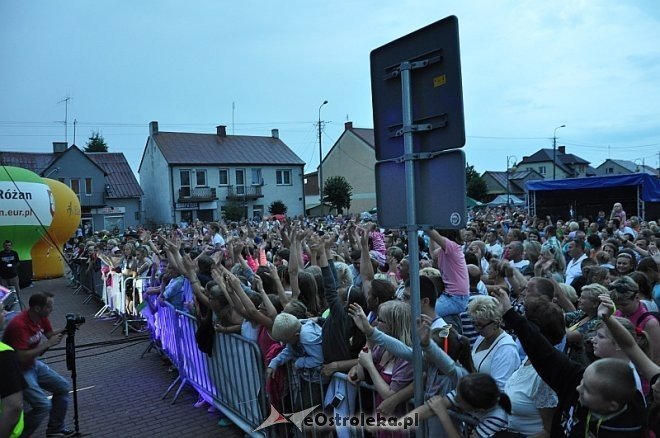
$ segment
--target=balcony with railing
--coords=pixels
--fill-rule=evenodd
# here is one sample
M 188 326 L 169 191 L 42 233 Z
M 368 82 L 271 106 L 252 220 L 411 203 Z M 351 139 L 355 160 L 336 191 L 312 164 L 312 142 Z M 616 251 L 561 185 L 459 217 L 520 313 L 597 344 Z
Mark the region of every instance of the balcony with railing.
M 227 186 L 227 195 L 226 199 L 231 201 L 250 200 L 258 199 L 263 197 L 262 190 L 262 186 Z
M 198 187 L 194 188 L 188 187 L 181 187 L 179 190 L 178 202 L 204 202 L 217 200 L 216 189 L 207 187 Z

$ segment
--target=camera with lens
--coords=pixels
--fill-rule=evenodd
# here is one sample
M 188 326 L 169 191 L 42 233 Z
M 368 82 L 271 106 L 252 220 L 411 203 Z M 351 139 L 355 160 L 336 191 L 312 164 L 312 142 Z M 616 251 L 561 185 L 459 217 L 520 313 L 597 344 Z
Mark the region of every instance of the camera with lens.
M 74 332 L 77 328 L 81 324 L 85 323 L 85 317 L 82 316 L 78 314 L 66 314 L 66 330 L 70 333 Z

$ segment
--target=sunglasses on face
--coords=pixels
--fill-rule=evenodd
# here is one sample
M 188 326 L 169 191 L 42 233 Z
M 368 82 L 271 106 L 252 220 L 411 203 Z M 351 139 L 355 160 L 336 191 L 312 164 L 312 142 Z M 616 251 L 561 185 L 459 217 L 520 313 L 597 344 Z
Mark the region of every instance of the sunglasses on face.
M 491 325 L 497 323 L 494 321 L 490 321 L 490 322 L 483 324 L 475 323 L 473 324 L 474 326 L 477 330 L 481 330 Z

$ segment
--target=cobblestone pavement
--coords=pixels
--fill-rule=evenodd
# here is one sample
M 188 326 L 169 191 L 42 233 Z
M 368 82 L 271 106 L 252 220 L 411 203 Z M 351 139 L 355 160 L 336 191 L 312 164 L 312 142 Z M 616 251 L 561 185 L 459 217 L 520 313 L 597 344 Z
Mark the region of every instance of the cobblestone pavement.
M 155 351 L 139 357 L 148 345 L 148 340 L 139 340 L 147 335 L 143 333 L 131 333 L 127 339 L 119 328 L 112 334 L 114 321 L 107 319 L 95 319 L 94 315 L 102 304 L 95 300 L 83 305 L 86 294 L 74 295 L 65 278 L 60 279 L 36 281 L 33 286 L 22 291 L 21 296 L 26 305 L 31 294 L 41 291 L 48 291 L 54 294 L 54 310 L 50 317 L 51 322 L 56 329 L 65 325 L 65 314 L 75 313 L 85 317 L 86 321 L 76 334 L 78 399 L 80 431 L 84 436 L 101 437 L 241 437 L 245 434 L 236 427 L 221 427 L 216 424 L 220 417 L 218 413 L 208 413 L 205 408 L 196 409 L 192 406 L 197 400 L 197 393 L 189 388 L 184 389 L 176 403 L 172 406 L 173 390 L 164 401 L 162 395 L 176 376 Z M 70 380 L 71 374 L 65 365 L 64 339 L 58 346 L 59 350 L 46 352 L 42 359 L 63 376 Z M 86 343 L 135 339 L 128 343 L 91 348 L 80 347 Z M 68 409 L 68 427 L 73 428 L 73 398 Z M 33 437 L 45 437 L 45 422 Z

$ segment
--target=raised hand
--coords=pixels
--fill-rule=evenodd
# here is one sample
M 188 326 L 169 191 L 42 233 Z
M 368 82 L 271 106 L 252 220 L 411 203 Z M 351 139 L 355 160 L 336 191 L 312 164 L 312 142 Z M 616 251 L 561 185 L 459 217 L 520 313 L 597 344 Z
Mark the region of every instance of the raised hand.
M 368 319 L 362 308 L 359 304 L 353 303 L 349 307 L 348 312 L 355 324 L 357 328 L 367 335 L 373 331 L 373 327 L 369 323 Z
M 616 309 L 615 305 L 611 298 L 608 294 L 603 294 L 599 295 L 600 303 L 597 311 L 598 317 L 603 320 L 607 319 L 615 313 Z
M 258 275 L 254 275 L 252 282 L 252 288 L 256 291 L 262 292 L 263 290 L 263 282 L 260 276 Z
M 498 288 L 490 294 L 498 300 L 500 309 L 502 314 L 506 313 L 512 306 L 511 303 L 510 298 L 508 294 L 503 288 Z
M 425 347 L 429 345 L 430 341 L 431 328 L 432 320 L 428 315 L 421 314 L 417 321 L 417 328 L 421 346 Z
M 367 368 L 374 365 L 373 358 L 371 350 L 367 347 L 364 347 L 360 352 L 358 358 L 358 362 L 362 367 Z

